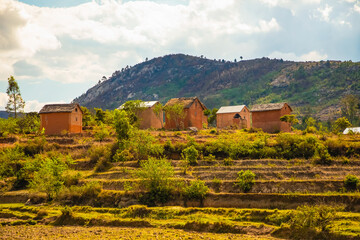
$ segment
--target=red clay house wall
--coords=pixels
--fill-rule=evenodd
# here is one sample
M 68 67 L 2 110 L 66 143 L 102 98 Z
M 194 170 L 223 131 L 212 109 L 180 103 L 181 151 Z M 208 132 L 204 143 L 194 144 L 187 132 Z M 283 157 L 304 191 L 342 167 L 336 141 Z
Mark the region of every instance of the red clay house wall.
M 285 103 L 283 108 L 279 110 L 261 111 L 252 112 L 252 127 L 255 128 L 260 128 L 265 132 L 273 133 L 276 132 L 290 132 L 291 130 L 291 125 L 288 123 L 280 121 L 280 117 L 282 116 L 291 114 L 291 110 L 289 106 Z
M 237 123 L 236 119 L 234 122 L 234 116 L 238 113 L 221 113 L 216 115 L 217 127 L 218 128 L 225 128 L 233 126 L 234 124 L 238 126 L 239 129 L 245 128 L 249 128 L 251 127 L 250 120 L 250 111 L 247 109 L 249 108 L 244 107 L 238 114 L 240 115 L 241 119 L 241 121 L 239 118 L 239 123 Z

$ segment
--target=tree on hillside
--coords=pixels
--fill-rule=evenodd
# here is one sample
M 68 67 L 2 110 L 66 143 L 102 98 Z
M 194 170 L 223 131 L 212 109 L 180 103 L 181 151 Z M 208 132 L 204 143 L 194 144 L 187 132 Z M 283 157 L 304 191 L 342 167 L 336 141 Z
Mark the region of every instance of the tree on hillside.
M 358 120 L 359 105 L 360 103 L 359 98 L 354 95 L 350 94 L 345 96 L 341 99 L 341 112 L 342 116 L 347 118 L 350 122 L 350 123 L 355 124 Z
M 299 122 L 297 118 L 296 119 L 296 115 L 285 115 L 281 117 L 280 116 L 280 120 L 284 122 L 290 123 L 292 125 L 297 124 Z
M 132 100 L 125 102 L 122 106 L 122 110 L 126 111 L 127 114 L 129 119 L 130 119 L 130 122 L 132 125 L 137 124 L 139 123 L 140 119 L 138 119 L 138 113 L 139 113 L 144 110 L 145 110 L 144 102 L 141 100 Z
M 161 128 L 163 128 L 163 116 L 162 112 L 164 108 L 164 107 L 160 102 L 158 105 L 157 103 L 154 107 L 153 111 L 157 118 L 160 120 L 161 124 Z
M 346 117 L 344 117 L 337 119 L 334 123 L 333 128 L 335 132 L 340 132 L 344 131 L 347 127 L 351 127 L 352 125 L 348 120 Z
M 9 98 L 7 103 L 6 110 L 9 113 L 14 113 L 14 117 L 17 118 L 17 113 L 19 112 L 23 112 L 24 110 L 25 105 L 25 101 L 22 99 L 19 87 L 13 76 L 10 76 L 8 79 L 8 87 L 6 92 Z

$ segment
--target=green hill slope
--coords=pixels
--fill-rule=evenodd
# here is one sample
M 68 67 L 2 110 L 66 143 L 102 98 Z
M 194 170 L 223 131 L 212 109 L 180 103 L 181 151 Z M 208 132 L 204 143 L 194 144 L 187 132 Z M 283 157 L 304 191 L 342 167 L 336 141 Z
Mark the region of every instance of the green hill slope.
M 352 94 L 360 96 L 360 63 L 334 61 L 308 62 L 296 62 L 265 58 L 235 62 L 221 61 L 179 54 L 156 58 L 115 72 L 110 78 L 92 87 L 84 94 L 73 100 L 87 107 L 100 107 L 104 109 L 114 109 L 126 101 L 134 99 L 149 100 L 158 100 L 164 104 L 168 99 L 175 97 L 198 96 L 208 108 L 220 107 L 226 105 L 245 104 L 249 106 L 259 103 L 266 103 L 284 101 L 288 102 L 301 113 L 308 112 L 310 108 L 316 116 L 325 120 L 339 114 L 340 99 L 347 94 Z

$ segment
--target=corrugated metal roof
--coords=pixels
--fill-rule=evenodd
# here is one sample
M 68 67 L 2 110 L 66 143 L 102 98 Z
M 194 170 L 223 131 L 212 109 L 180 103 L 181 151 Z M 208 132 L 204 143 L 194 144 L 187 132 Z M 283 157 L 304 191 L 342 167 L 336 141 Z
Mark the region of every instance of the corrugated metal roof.
M 344 134 L 349 134 L 350 131 L 354 132 L 352 133 L 356 133 L 360 134 L 360 127 L 352 127 L 350 128 L 346 128 L 343 133 Z
M 168 101 L 165 105 L 165 107 L 167 106 L 171 106 L 177 104 L 181 104 L 185 107 L 183 108 L 190 108 L 190 107 L 195 100 L 198 99 L 200 104 L 204 110 L 207 109 L 203 103 L 196 97 L 184 97 L 180 98 L 173 98 Z
M 149 108 L 153 106 L 157 103 L 159 102 L 157 101 L 144 101 L 146 102 L 141 102 L 140 105 L 140 107 L 145 108 Z M 122 109 L 124 108 L 124 104 L 126 103 L 122 104 L 119 108 L 118 106 L 118 109 Z
M 275 103 L 263 104 L 255 105 L 251 108 L 251 112 L 264 111 L 279 110 L 283 108 L 286 103 L 289 106 L 290 110 L 292 110 L 290 106 L 287 103 L 282 102 L 284 103 Z
M 45 113 L 52 113 L 67 112 L 71 112 L 77 107 L 79 107 L 80 111 L 82 112 L 82 111 L 79 104 L 75 103 L 70 103 L 72 104 L 50 104 L 44 105 L 42 109 L 39 112 L 40 114 Z
M 146 108 L 154 106 L 157 102 L 158 104 L 158 101 L 145 101 L 147 102 L 143 102 L 139 105 L 142 107 L 148 107 Z
M 228 113 L 238 113 L 242 111 L 245 106 L 246 105 L 237 105 L 235 106 L 222 106 L 217 112 L 217 114 Z

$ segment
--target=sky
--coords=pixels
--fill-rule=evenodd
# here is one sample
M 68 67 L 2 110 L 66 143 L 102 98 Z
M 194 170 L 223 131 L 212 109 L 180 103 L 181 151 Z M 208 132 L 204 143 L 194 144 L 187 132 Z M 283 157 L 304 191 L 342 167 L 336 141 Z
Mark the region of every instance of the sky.
M 0 110 L 5 108 L 7 100 L 6 90 L 8 78 L 13 74 L 19 85 L 22 96 L 25 101 L 25 111 L 39 111 L 45 103 L 67 103 L 84 93 L 104 76 L 109 78 L 115 70 L 119 70 L 127 65 L 132 66 L 145 60 L 169 54 L 181 53 L 213 59 L 239 60 L 241 55 L 244 60 L 265 57 L 297 61 L 344 60 L 360 61 L 360 0 L 170 0 L 9 0 L 0 0 Z

